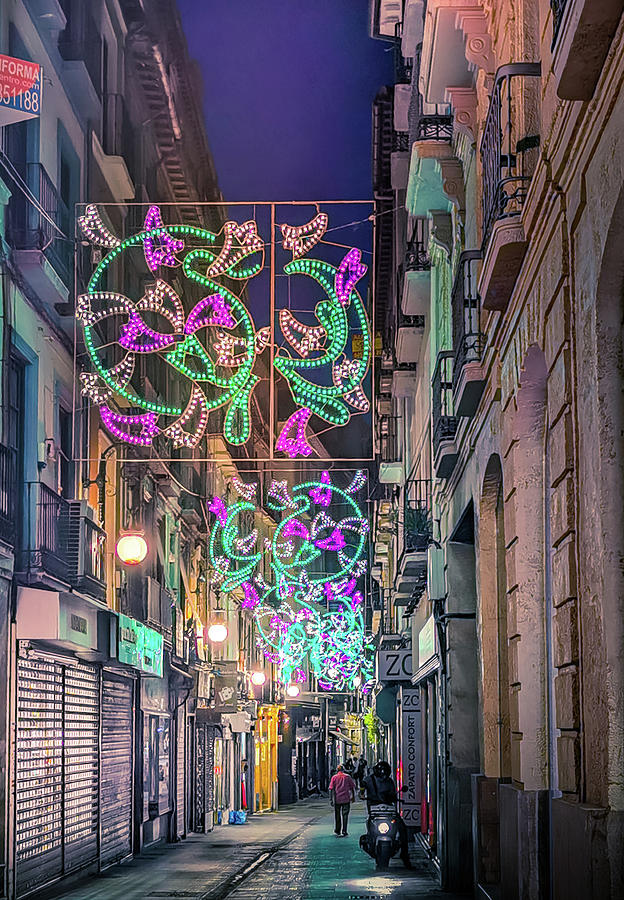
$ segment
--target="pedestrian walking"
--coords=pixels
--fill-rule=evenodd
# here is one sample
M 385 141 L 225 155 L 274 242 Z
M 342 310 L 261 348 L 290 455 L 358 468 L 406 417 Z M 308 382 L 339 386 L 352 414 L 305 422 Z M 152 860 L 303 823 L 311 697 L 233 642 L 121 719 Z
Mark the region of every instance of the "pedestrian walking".
M 356 787 L 355 783 L 351 777 L 345 770 L 343 765 L 338 765 L 336 774 L 332 776 L 329 786 L 330 802 L 334 808 L 335 820 L 335 824 L 334 833 L 338 836 L 347 836 L 348 832 L 347 830 L 350 805 L 355 799 L 355 793 Z
M 355 771 L 355 780 L 359 788 L 362 789 L 368 766 L 366 760 L 362 754 L 359 758 Z

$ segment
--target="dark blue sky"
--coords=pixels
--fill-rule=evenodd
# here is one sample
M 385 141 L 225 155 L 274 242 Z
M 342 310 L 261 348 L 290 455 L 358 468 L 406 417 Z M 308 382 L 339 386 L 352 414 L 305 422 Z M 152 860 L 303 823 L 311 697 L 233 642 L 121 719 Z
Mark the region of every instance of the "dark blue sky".
M 191 55 L 199 61 L 205 84 L 204 107 L 206 125 L 221 188 L 225 200 L 362 199 L 371 197 L 371 105 L 378 88 L 391 81 L 392 57 L 388 44 L 368 38 L 368 0 L 178 0 Z

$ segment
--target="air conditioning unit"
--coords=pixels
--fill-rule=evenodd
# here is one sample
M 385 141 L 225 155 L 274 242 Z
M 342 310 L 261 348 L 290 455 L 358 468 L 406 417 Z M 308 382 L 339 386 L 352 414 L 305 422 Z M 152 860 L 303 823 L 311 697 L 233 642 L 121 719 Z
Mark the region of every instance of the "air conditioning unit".
M 69 570 L 69 579 L 74 586 L 100 600 L 104 600 L 106 595 L 105 551 L 106 532 L 95 523 L 92 509 L 85 500 L 73 500 L 68 502 L 67 551 Z

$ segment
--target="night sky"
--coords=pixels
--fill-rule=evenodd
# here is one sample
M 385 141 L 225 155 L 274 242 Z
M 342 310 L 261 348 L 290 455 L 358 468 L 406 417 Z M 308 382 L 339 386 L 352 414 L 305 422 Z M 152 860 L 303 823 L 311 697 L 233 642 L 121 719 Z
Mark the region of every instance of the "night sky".
M 178 0 L 191 55 L 199 61 L 205 85 L 204 104 L 206 127 L 222 192 L 226 200 L 362 199 L 371 197 L 371 105 L 378 88 L 391 81 L 392 57 L 388 44 L 368 38 L 368 0 Z

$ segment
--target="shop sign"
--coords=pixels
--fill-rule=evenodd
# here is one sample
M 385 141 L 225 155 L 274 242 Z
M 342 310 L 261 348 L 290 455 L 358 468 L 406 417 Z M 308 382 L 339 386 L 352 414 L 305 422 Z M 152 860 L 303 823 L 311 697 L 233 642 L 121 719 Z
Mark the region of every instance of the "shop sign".
M 0 125 L 7 125 L 38 117 L 41 109 L 42 68 L 39 64 L 0 54 Z
M 215 709 L 220 712 L 237 712 L 237 686 L 238 682 L 237 673 L 232 674 L 227 674 L 215 675 L 214 679 L 215 687 Z
M 421 758 L 421 726 L 420 693 L 419 689 L 401 689 L 401 753 L 402 785 L 404 789 L 400 795 L 401 815 L 408 826 L 415 827 L 420 827 L 420 811 L 422 791 Z
M 379 650 L 377 654 L 377 680 L 381 682 L 386 682 L 411 680 L 412 672 L 412 660 L 411 649 L 402 649 L 391 650 Z
M 163 638 L 160 633 L 123 614 L 118 614 L 118 641 L 117 656 L 120 661 L 139 669 L 144 672 L 161 677 L 163 673 Z
M 419 668 L 426 664 L 430 659 L 436 655 L 435 624 L 433 615 L 431 615 L 419 633 L 418 642 L 418 656 Z

